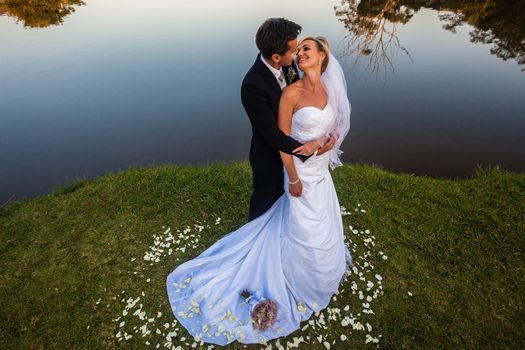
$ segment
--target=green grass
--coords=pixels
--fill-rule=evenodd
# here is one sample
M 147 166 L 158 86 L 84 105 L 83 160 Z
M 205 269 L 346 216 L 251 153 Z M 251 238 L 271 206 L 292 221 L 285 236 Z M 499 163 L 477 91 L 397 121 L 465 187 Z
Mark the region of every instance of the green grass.
M 163 325 L 175 320 L 167 302 L 164 279 L 177 264 L 195 256 L 223 235 L 245 223 L 250 192 L 250 169 L 246 163 L 200 167 L 165 166 L 127 171 L 91 180 L 81 180 L 49 195 L 10 204 L 0 211 L 0 349 L 75 349 L 154 348 L 158 343 L 163 350 L 167 331 Z M 352 214 L 344 216 L 345 232 L 353 250 L 354 260 L 365 281 L 352 273 L 329 308 L 341 310 L 331 315 L 327 310 L 313 319 L 315 324 L 284 339 L 281 344 L 303 335 L 302 349 L 325 349 L 325 340 L 335 349 L 359 349 L 377 346 L 364 340 L 367 333 L 379 339 L 379 346 L 385 348 L 525 348 L 525 248 L 525 175 L 493 169 L 479 169 L 474 178 L 449 180 L 393 174 L 372 166 L 347 165 L 332 172 L 340 202 Z M 173 233 L 188 227 L 192 230 L 180 244 L 188 247 L 185 251 L 176 250 L 152 264 L 142 258 L 154 243 L 153 234 L 164 238 L 162 226 L 169 226 Z M 130 313 L 122 317 L 125 304 L 120 300 L 139 296 L 142 307 L 154 321 L 149 324 L 152 333 L 145 337 L 132 329 L 146 323 Z M 373 280 L 378 297 L 370 303 L 374 314 L 361 314 L 362 301 L 351 290 L 353 280 L 366 295 L 366 282 Z M 340 320 L 351 314 L 363 324 L 370 323 L 372 331 L 353 330 L 351 326 L 343 326 Z M 191 347 L 193 340 L 179 325 L 174 343 L 185 349 Z M 115 335 L 121 330 L 133 335 L 132 339 L 118 341 Z M 195 226 L 197 222 L 206 227 L 199 233 Z M 380 290 L 375 274 L 383 276 Z M 236 343 L 226 348 L 245 348 Z M 255 344 L 246 348 L 262 348 Z

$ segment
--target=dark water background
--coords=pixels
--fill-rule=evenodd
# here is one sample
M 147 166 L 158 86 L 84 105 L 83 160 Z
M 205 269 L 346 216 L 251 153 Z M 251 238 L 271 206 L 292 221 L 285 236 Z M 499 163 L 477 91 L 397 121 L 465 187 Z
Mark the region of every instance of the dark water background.
M 101 0 L 73 1 L 67 6 L 57 0 L 35 0 L 31 8 L 9 0 L 0 1 L 0 205 L 13 196 L 17 199 L 45 193 L 78 177 L 90 178 L 130 167 L 169 163 L 186 164 L 204 164 L 247 159 L 251 134 L 250 125 L 240 102 L 240 82 L 257 55 L 253 34 L 266 17 L 285 17 L 303 25 L 303 35 L 320 34 L 328 37 L 334 54 L 339 58 L 346 72 L 352 106 L 351 130 L 343 148 L 345 161 L 373 163 L 393 171 L 443 177 L 471 176 L 477 164 L 492 165 L 515 171 L 525 172 L 525 2 L 487 0 L 483 1 L 285 1 L 211 1 L 189 2 L 161 0 L 145 1 Z M 46 11 L 34 10 L 35 3 L 47 3 Z

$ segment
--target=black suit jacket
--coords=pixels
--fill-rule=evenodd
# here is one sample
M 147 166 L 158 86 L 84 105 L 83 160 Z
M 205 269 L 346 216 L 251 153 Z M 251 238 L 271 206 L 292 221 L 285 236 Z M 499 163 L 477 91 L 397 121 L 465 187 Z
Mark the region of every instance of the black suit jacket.
M 279 129 L 277 121 L 279 102 L 281 95 L 281 89 L 275 77 L 268 67 L 262 61 L 259 53 L 255 62 L 246 75 L 241 85 L 241 100 L 250 120 L 252 128 L 252 136 L 250 152 L 250 164 L 252 168 L 253 180 L 253 191 L 250 202 L 250 212 L 249 219 L 253 220 L 270 208 L 275 201 L 284 193 L 284 182 L 283 166 L 279 151 L 291 154 L 293 150 L 303 144 L 288 136 Z M 296 66 L 294 62 L 291 67 L 282 67 L 288 84 L 292 83 L 299 79 Z M 310 157 L 296 156 L 304 161 Z
M 254 64 L 247 73 L 242 83 L 241 90 L 241 100 L 250 120 L 252 128 L 252 136 L 250 152 L 250 162 L 254 168 L 269 166 L 282 173 L 282 162 L 279 154 L 279 150 L 292 155 L 293 148 L 294 149 L 302 145 L 301 143 L 283 133 L 278 127 L 277 122 L 278 109 L 281 93 L 281 89 L 275 77 L 265 64 L 261 60 L 261 54 L 258 54 Z M 288 84 L 291 84 L 299 79 L 295 62 L 289 67 L 283 67 L 283 71 Z M 309 158 L 305 156 L 296 156 L 303 161 Z M 292 68 L 295 74 L 289 72 L 289 68 Z

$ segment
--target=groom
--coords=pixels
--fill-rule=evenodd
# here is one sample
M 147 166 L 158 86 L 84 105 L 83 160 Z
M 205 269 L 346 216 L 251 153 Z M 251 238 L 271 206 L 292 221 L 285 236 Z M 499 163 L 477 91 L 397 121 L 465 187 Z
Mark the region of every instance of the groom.
M 299 76 L 293 57 L 297 46 L 297 37 L 301 31 L 301 26 L 283 18 L 269 18 L 259 28 L 256 34 L 256 45 L 260 52 L 257 57 L 254 64 L 246 74 L 241 87 L 241 95 L 242 103 L 249 117 L 253 133 L 252 137 L 249 157 L 253 176 L 253 190 L 250 201 L 249 221 L 258 217 L 268 210 L 284 192 L 284 171 L 279 151 L 295 155 L 304 162 L 320 147 L 319 143 L 315 141 L 309 142 L 304 145 L 283 133 L 278 127 L 277 122 L 278 107 L 282 89 L 298 80 Z M 323 152 L 331 148 L 329 140 L 323 147 Z

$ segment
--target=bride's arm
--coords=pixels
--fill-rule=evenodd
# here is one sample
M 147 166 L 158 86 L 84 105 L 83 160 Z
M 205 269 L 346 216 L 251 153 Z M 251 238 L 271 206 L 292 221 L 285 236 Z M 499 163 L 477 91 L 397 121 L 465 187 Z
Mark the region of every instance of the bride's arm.
M 278 117 L 278 126 L 281 131 L 287 135 L 290 135 L 292 119 L 293 108 L 296 103 L 299 96 L 297 90 L 293 87 L 288 87 L 283 90 L 279 104 Z M 290 194 L 297 197 L 301 195 L 302 191 L 302 183 L 298 176 L 292 156 L 286 153 L 280 151 L 280 155 L 284 166 L 287 172 L 289 179 L 289 188 Z

